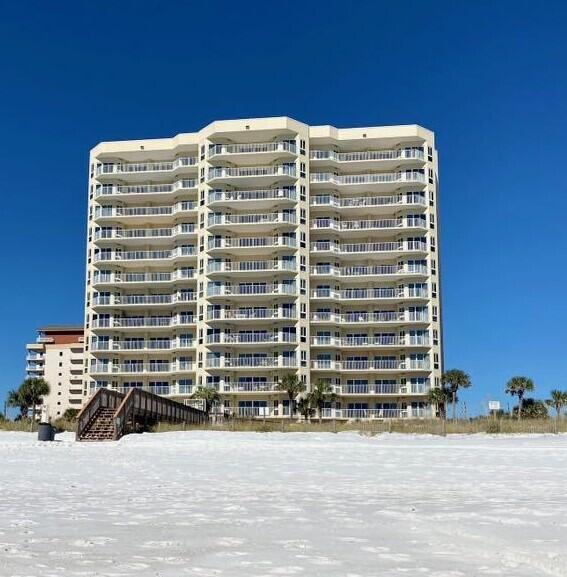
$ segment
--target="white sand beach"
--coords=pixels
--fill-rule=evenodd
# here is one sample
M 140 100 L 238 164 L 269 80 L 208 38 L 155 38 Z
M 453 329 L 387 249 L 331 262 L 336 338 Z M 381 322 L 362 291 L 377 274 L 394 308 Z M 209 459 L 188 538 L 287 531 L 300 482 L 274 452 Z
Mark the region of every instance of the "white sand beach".
M 526 577 L 567 576 L 567 436 L 452 436 L 447 438 L 393 435 L 363 437 L 356 434 L 310 434 L 195 432 L 130 435 L 115 443 L 76 444 L 70 434 L 59 435 L 56 443 L 38 443 L 32 434 L 0 432 L 0 573 L 1 577 L 258 576 L 294 575 L 313 576 L 425 576 L 429 577 L 490 576 Z

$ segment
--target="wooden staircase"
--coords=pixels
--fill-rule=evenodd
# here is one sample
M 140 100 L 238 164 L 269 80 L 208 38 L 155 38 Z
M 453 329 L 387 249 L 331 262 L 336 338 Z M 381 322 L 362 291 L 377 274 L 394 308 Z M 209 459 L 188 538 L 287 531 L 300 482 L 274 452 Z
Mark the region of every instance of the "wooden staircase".
M 156 422 L 187 423 L 194 424 L 204 423 L 208 418 L 205 412 L 170 399 L 134 387 L 126 394 L 111 389 L 101 388 L 90 398 L 77 417 L 77 429 L 76 438 L 80 441 L 101 441 L 116 440 L 126 434 L 140 429 L 149 423 Z
M 89 423 L 84 430 L 81 436 L 81 441 L 104 441 L 113 440 L 115 431 L 114 424 L 114 415 L 115 411 L 113 408 L 101 407 L 96 412 Z

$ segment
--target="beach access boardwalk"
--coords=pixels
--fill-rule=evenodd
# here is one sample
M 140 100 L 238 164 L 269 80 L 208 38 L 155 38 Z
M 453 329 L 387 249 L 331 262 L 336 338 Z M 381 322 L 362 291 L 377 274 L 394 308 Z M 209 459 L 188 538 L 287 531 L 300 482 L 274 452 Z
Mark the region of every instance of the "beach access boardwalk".
M 111 389 L 100 388 L 91 398 L 78 415 L 76 437 L 78 441 L 102 441 L 117 440 L 128 433 L 133 432 L 150 423 L 159 422 L 197 424 L 205 423 L 207 419 L 206 412 L 140 389 L 134 388 L 125 394 Z

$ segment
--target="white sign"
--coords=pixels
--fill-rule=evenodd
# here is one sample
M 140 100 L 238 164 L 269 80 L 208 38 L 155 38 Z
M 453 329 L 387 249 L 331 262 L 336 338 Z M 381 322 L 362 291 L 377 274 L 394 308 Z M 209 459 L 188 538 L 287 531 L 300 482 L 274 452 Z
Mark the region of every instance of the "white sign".
M 489 401 L 488 403 L 488 407 L 490 411 L 499 411 L 500 409 L 500 401 Z

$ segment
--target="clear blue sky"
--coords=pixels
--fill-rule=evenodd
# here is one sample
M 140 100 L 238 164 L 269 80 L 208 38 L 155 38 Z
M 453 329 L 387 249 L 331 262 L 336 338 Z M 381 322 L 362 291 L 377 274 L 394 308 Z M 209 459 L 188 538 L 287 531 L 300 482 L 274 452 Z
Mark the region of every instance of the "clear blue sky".
M 23 379 L 25 345 L 43 323 L 82 323 L 88 150 L 99 141 L 166 136 L 198 129 L 214 119 L 287 115 L 307 123 L 355 126 L 418 123 L 436 131 L 440 160 L 446 368 L 459 367 L 470 373 L 475 387 L 462 396 L 474 413 L 488 397 L 504 399 L 503 386 L 510 375 L 525 374 L 536 380 L 537 396 L 545 396 L 551 387 L 567 388 L 566 307 L 560 292 L 567 282 L 566 245 L 567 10 L 563 2 L 428 2 L 424 1 L 288 2 L 91 1 L 47 2 L 3 2 L 0 23 L 0 189 L 2 282 L 0 348 L 0 398 Z

